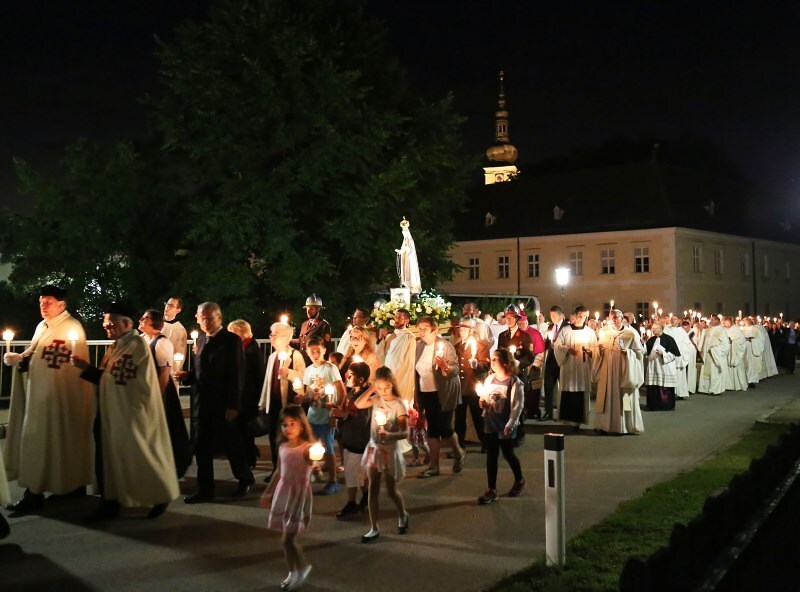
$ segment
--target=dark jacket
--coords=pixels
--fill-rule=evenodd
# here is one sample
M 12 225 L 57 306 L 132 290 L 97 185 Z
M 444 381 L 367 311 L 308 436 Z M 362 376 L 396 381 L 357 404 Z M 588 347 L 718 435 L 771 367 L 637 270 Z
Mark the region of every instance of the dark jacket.
M 462 341 L 456 344 L 455 348 L 459 361 L 459 375 L 461 383 L 461 390 L 462 396 L 477 396 L 475 385 L 478 381 L 483 379 L 488 371 L 490 366 L 489 346 L 484 342 L 476 339 L 476 345 L 475 358 L 477 361 L 477 366 L 474 370 L 468 361 L 473 357 L 471 347 L 466 342 Z
M 535 358 L 533 351 L 533 345 L 531 337 L 527 332 L 523 331 L 518 326 L 513 338 L 508 329 L 499 334 L 498 339 L 498 348 L 503 349 L 508 349 L 512 345 L 516 347 L 514 355 L 519 364 L 519 371 L 521 375 L 533 362 Z
M 198 345 L 199 350 L 195 358 L 194 371 L 188 375 L 184 382 L 196 386 L 196 415 L 200 422 L 207 420 L 219 420 L 225 417 L 225 409 L 234 409 L 241 412 L 242 404 L 242 392 L 244 381 L 244 355 L 241 340 L 237 335 L 222 327 L 217 334 Z
M 244 376 L 242 396 L 242 405 L 241 410 L 242 420 L 247 420 L 255 417 L 258 413 L 258 405 L 265 374 L 264 356 L 255 339 L 249 339 L 243 349 L 244 359 Z

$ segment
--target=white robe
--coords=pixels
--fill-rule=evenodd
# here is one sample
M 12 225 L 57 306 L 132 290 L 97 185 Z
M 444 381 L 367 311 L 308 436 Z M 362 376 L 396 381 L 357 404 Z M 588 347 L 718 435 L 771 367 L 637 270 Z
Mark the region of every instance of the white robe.
M 604 346 L 603 352 L 593 356 L 592 362 L 593 378 L 597 383 L 597 396 L 595 408 L 595 428 L 605 432 L 626 434 L 643 432 L 644 428 L 639 399 L 639 388 L 642 383 L 642 347 L 635 330 L 627 327 L 620 331 L 607 325 L 598 331 L 598 343 Z M 620 336 L 626 351 L 622 353 L 619 341 Z
M 677 387 L 678 375 L 676 364 L 676 360 L 681 358 L 668 351 L 664 351 L 660 354 L 658 353 L 660 345 L 660 338 L 656 337 L 653 347 L 645 359 L 645 385 L 655 385 L 665 387 Z
M 726 377 L 726 390 L 739 391 L 746 391 L 748 387 L 744 360 L 746 347 L 746 342 L 744 334 L 737 324 L 726 329 L 730 342 L 730 347 Z
M 583 354 L 573 355 L 569 353 L 571 349 L 581 350 L 584 346 L 593 351 L 593 355 L 597 355 L 597 339 L 595 333 L 587 327 L 579 330 L 574 330 L 567 324 L 558 334 L 554 347 L 554 354 L 560 369 L 559 374 L 560 390 L 574 392 L 590 392 L 591 386 L 591 368 L 592 356 L 588 355 L 584 358 Z
M 581 329 L 574 329 L 568 324 L 559 333 L 553 347 L 555 358 L 559 366 L 559 388 L 562 394 L 559 400 L 559 406 L 564 397 L 563 392 L 583 392 L 583 414 L 585 423 L 589 423 L 590 411 L 590 402 L 592 379 L 592 357 L 598 355 L 597 347 L 597 339 L 594 331 L 585 326 Z M 583 355 L 582 350 L 583 346 L 591 350 L 591 354 Z M 578 355 L 570 354 L 571 350 L 578 350 Z
M 745 358 L 745 363 L 746 379 L 749 384 L 757 384 L 760 380 L 762 374 L 764 343 L 762 335 L 757 326 L 750 325 L 746 325 L 743 330 L 746 341 Z
M 149 506 L 169 502 L 178 497 L 180 492 L 163 402 L 151 354 L 144 340 L 132 331 L 119 339 L 108 357 L 99 384 L 99 409 L 101 421 L 104 477 L 104 498 L 117 501 L 124 506 Z
M 414 399 L 415 385 L 416 339 L 412 332 L 408 328 L 396 331 L 388 336 L 379 344 L 377 353 L 382 364 L 391 369 L 397 383 L 400 397 L 408 403 L 413 403 Z
M 763 325 L 759 324 L 757 326 L 761 335 L 764 346 L 763 346 L 761 379 L 769 378 L 778 374 L 776 362 L 767 330 Z
M 92 482 L 94 470 L 94 448 L 93 423 L 95 411 L 94 392 L 92 385 L 80 379 L 80 370 L 68 362 L 73 349 L 70 333 L 77 337 L 74 344 L 74 353 L 85 359 L 90 358 L 84 331 L 79 322 L 65 310 L 55 318 L 38 324 L 29 348 L 22 354 L 31 360 L 25 380 L 15 368 L 14 373 L 8 431 L 4 451 L 6 469 L 9 480 L 17 480 L 20 486 L 37 493 L 65 494 Z
M 183 364 L 190 354 L 187 350 L 187 343 L 188 339 L 187 332 L 185 328 L 179 320 L 173 323 L 165 322 L 161 331 L 173 345 L 173 352 L 184 355 L 184 360 L 176 362 L 172 360 L 172 370 L 174 375 L 181 371 Z
M 700 349 L 703 359 L 703 363 L 698 382 L 698 392 L 709 394 L 722 394 L 725 390 L 725 380 L 728 362 L 729 344 L 727 332 L 722 325 L 709 327 L 704 330 L 701 339 Z
M 680 327 L 666 327 L 663 331 L 674 339 L 682 355 L 674 361 L 677 372 L 677 381 L 675 389 L 676 397 L 681 398 L 688 398 L 690 394 L 689 383 L 689 370 L 693 368 L 695 370 L 691 374 L 696 382 L 696 368 L 695 364 L 696 356 L 694 346 L 686 331 Z

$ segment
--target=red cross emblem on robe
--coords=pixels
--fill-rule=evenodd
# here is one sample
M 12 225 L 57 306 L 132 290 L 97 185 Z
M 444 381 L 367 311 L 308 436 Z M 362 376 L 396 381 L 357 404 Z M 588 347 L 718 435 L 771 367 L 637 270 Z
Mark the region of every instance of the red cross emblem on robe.
M 66 345 L 65 340 L 54 339 L 50 344 L 43 349 L 41 358 L 47 361 L 47 368 L 60 369 L 61 365 L 69 362 L 72 352 Z
M 115 384 L 124 386 L 131 380 L 136 378 L 137 368 L 130 354 L 124 354 L 114 361 L 109 371 L 115 380 Z

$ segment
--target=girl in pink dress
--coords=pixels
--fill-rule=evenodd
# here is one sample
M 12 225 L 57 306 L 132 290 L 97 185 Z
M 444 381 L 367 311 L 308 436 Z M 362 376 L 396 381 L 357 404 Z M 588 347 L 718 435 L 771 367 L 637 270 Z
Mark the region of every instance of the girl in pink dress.
M 290 570 L 288 575 L 281 584 L 281 590 L 294 590 L 302 586 L 309 574 L 312 566 L 308 564 L 302 549 L 296 541 L 296 536 L 307 528 L 311 517 L 312 505 L 312 493 L 310 481 L 312 463 L 309 453 L 312 442 L 312 433 L 310 425 L 302 408 L 296 404 L 282 408 L 280 415 L 281 432 L 278 464 L 271 482 L 261 497 L 260 507 L 269 509 L 267 528 L 283 532 L 282 540 L 286 561 Z

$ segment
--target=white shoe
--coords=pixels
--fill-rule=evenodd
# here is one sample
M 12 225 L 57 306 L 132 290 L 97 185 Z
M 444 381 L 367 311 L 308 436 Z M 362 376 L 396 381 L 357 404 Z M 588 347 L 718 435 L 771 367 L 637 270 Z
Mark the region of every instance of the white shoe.
M 295 590 L 299 588 L 304 584 L 308 577 L 311 571 L 312 567 L 309 563 L 297 573 L 296 572 L 295 578 L 292 580 L 287 589 L 288 591 Z
M 290 571 L 285 579 L 281 582 L 280 586 L 281 590 L 288 590 L 297 577 L 297 573 L 293 571 Z

